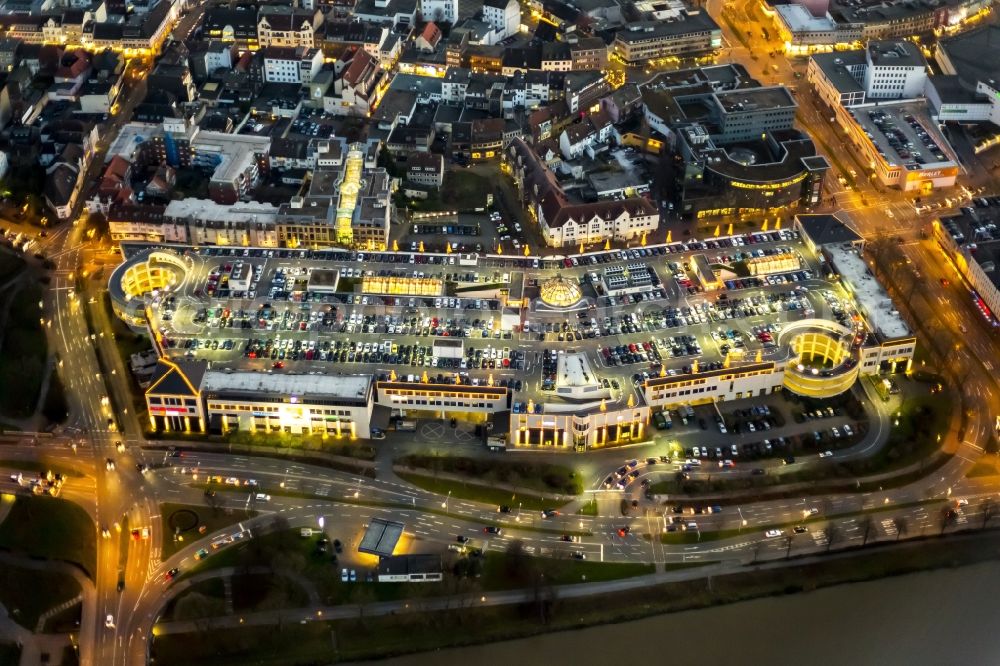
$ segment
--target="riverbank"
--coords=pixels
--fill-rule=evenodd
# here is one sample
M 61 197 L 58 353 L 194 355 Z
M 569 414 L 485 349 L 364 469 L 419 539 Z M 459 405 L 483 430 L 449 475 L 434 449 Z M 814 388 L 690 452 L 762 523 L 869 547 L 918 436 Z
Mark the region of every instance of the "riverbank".
M 607 666 L 616 646 L 637 656 L 645 653 L 654 642 L 663 646 L 655 648 L 669 663 L 713 665 L 746 664 L 833 666 L 884 666 L 889 663 L 916 666 L 959 664 L 966 666 L 994 666 L 1000 654 L 1000 634 L 995 627 L 995 601 L 1000 593 L 1000 560 L 975 565 L 826 588 L 804 594 L 765 598 L 710 608 L 651 617 L 620 625 L 607 625 L 511 641 L 404 656 L 381 662 L 387 666 L 447 666 L 453 664 L 514 664 L 529 655 L 531 663 L 571 663 L 575 666 Z
M 259 627 L 213 628 L 210 638 L 184 632 L 158 636 L 153 643 L 153 654 L 161 658 L 183 653 L 189 664 L 238 664 L 251 655 L 261 664 L 293 664 L 321 658 L 343 660 L 379 658 L 422 650 L 431 651 L 447 647 L 480 644 L 622 622 L 631 622 L 651 616 L 725 605 L 753 599 L 790 595 L 843 584 L 997 560 L 1000 555 L 1000 530 L 872 546 L 863 550 L 802 559 L 797 565 L 778 560 L 736 572 L 706 566 L 708 577 L 658 584 L 655 575 L 616 582 L 613 590 L 587 595 L 586 586 L 560 587 L 543 586 L 524 593 L 518 602 L 500 605 L 478 604 L 472 594 L 449 610 L 432 610 L 426 598 L 412 601 L 408 610 L 394 609 L 383 615 L 359 611 L 356 618 L 280 626 L 268 633 L 267 646 L 261 646 Z M 290 661 L 288 646 L 294 646 L 297 660 Z M 335 637 L 335 650 L 331 652 L 331 635 Z M 273 654 L 277 661 L 268 661 L 266 654 Z

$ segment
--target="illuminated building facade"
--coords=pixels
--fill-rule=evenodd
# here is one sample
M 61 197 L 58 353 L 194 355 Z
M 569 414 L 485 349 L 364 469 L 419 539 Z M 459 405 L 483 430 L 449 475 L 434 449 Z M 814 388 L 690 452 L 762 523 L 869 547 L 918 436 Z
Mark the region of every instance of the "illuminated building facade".
M 1000 210 L 988 207 L 964 208 L 960 214 L 936 220 L 933 225 L 934 237 L 951 262 L 974 289 L 977 306 L 989 313 L 994 323 L 1000 308 L 1000 272 L 997 268 L 1000 264 Z
M 716 147 L 699 124 L 678 131 L 678 178 L 668 186 L 668 196 L 682 215 L 697 217 L 762 213 L 771 211 L 808 209 L 820 203 L 823 179 L 830 166 L 824 156 L 818 155 L 811 140 L 795 130 L 767 132 L 760 141 L 746 142 L 726 148 Z
M 669 21 L 649 20 L 630 23 L 616 33 L 612 48 L 615 59 L 627 65 L 642 66 L 650 60 L 685 56 L 709 52 L 722 47 L 722 30 L 705 11 L 692 10 L 684 14 L 683 20 Z
M 819 203 L 824 175 L 830 166 L 809 138 L 793 128 L 797 104 L 784 86 L 758 87 L 752 86 L 721 89 L 719 84 L 707 74 L 694 82 L 659 76 L 641 88 L 644 114 L 649 125 L 672 143 L 673 159 L 669 161 L 664 196 L 683 216 L 698 217 L 721 215 L 757 214 L 784 209 L 807 209 Z
M 484 421 L 492 414 L 505 412 L 510 409 L 510 395 L 507 388 L 496 386 L 443 383 L 430 381 L 425 377 L 412 377 L 413 381 L 392 380 L 378 382 L 376 386 L 376 398 L 378 403 L 406 416 L 429 418 L 441 418 L 460 417 L 467 420 Z
M 161 357 L 145 395 L 151 428 L 154 432 L 206 432 L 221 434 L 236 431 L 321 435 L 327 437 L 370 438 L 373 381 L 370 376 L 267 374 L 245 371 L 209 371 L 205 363 L 174 362 Z
M 976 24 L 989 16 L 993 0 L 889 0 L 878 3 L 854 2 L 847 0 L 798 0 L 787 4 L 774 4 L 767 13 L 773 17 L 775 27 L 789 55 L 797 55 L 855 47 L 870 40 L 905 39 L 920 35 L 935 34 L 952 34 Z
M 517 411 L 510 414 L 509 444 L 514 447 L 569 448 L 583 450 L 640 441 L 646 439 L 650 408 L 646 405 L 612 407 L 608 406 L 564 412 L 545 412 L 539 404 L 536 410 Z
M 207 421 L 205 415 L 204 404 L 201 398 L 200 386 L 207 367 L 206 363 L 175 362 L 161 358 L 158 362 L 149 386 L 144 393 L 150 422 L 150 429 L 155 432 L 206 432 Z
M 228 372 L 206 371 L 201 386 L 210 431 L 226 433 L 235 430 L 258 432 L 304 434 L 369 439 L 372 408 L 372 380 L 370 376 L 326 375 L 265 374 L 250 372 Z
M 574 246 L 611 240 L 626 241 L 640 238 L 656 229 L 659 223 L 659 211 L 647 198 L 639 197 L 583 203 L 573 203 L 564 192 L 555 175 L 527 143 L 520 139 L 514 139 L 508 148 L 507 161 L 528 213 L 538 224 L 546 244 L 552 247 Z
M 952 149 L 937 124 L 930 118 L 926 100 L 907 100 L 859 105 L 849 108 L 840 107 L 836 109 L 837 120 L 859 153 L 859 158 L 868 164 L 870 171 L 884 185 L 907 191 L 928 191 L 954 186 L 961 169 Z
M 381 250 L 387 247 L 392 204 L 393 182 L 384 168 L 376 166 L 379 145 L 378 141 L 348 144 L 342 139 L 329 141 L 331 148 L 323 154 L 333 156 L 328 159 L 321 154 L 317 158 L 317 168 L 313 171 L 309 189 L 303 196 L 294 196 L 289 203 L 281 206 L 276 220 L 278 243 L 286 247 L 320 247 L 341 246 L 362 249 Z

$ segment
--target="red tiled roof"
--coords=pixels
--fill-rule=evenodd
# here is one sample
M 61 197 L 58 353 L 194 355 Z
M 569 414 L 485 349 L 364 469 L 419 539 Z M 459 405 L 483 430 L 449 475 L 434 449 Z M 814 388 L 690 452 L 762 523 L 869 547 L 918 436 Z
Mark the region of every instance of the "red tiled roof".
M 350 64 L 344 72 L 342 77 L 344 81 L 353 86 L 358 84 L 369 67 L 373 64 L 373 60 L 372 56 L 362 49 L 357 49 Z
M 434 48 L 443 36 L 440 30 L 434 22 L 428 22 L 421 34 L 421 37 Z

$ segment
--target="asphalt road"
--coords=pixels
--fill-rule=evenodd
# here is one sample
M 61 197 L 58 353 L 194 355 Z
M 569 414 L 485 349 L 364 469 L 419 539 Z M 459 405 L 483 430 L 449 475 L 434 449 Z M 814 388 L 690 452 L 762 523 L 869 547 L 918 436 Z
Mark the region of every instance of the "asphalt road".
M 595 587 L 579 586 L 567 594 L 592 593 L 736 568 L 756 559 L 779 561 L 790 547 L 793 554 L 821 552 L 874 539 L 888 540 L 941 530 L 941 508 L 957 497 L 970 501 L 946 530 L 973 527 L 985 518 L 983 501 L 998 496 L 990 478 L 965 479 L 965 474 L 980 456 L 999 412 L 994 360 L 1000 357 L 998 339 L 973 305 L 969 292 L 930 241 L 918 238 L 932 216 L 918 213 L 914 196 L 882 189 L 864 179 L 847 189 L 832 177 L 827 191 L 835 206 L 848 211 L 863 234 L 902 236 L 900 249 L 910 262 L 895 262 L 890 286 L 906 300 L 910 318 L 927 330 L 924 338 L 944 359 L 959 383 L 966 418 L 961 440 L 945 443 L 956 455 L 935 473 L 906 486 L 881 492 L 831 495 L 822 499 L 776 500 L 723 508 L 722 513 L 696 516 L 701 531 L 736 529 L 735 537 L 684 544 L 666 544 L 640 535 L 656 535 L 663 529 L 663 514 L 617 515 L 621 493 L 597 491 L 598 517 L 567 515 L 545 520 L 534 512 L 522 512 L 520 522 L 504 516 L 504 536 L 486 540 L 482 523 L 499 519 L 494 507 L 436 496 L 387 479 L 362 481 L 343 473 L 266 459 L 199 453 L 184 464 L 197 462 L 201 471 L 258 479 L 273 498 L 243 525 L 253 530 L 265 529 L 275 514 L 285 516 L 292 526 L 314 526 L 321 515 L 340 533 L 354 534 L 374 515 L 404 519 L 419 548 L 440 549 L 463 533 L 490 549 L 502 549 L 515 537 L 541 556 L 576 549 L 592 560 L 655 562 L 660 565 L 692 561 L 719 562 L 711 567 Z M 67 226 L 52 232 L 42 245 L 57 267 L 43 308 L 50 344 L 63 363 L 72 414 L 66 434 L 38 447 L 10 447 L 4 454 L 32 459 L 43 455 L 79 469 L 85 476 L 71 479 L 62 495 L 80 504 L 94 517 L 97 528 L 114 525 L 127 514 L 130 527 L 150 527 L 150 540 L 128 541 L 123 592 L 117 591 L 121 538 L 100 539 L 95 599 L 84 604 L 80 639 L 82 664 L 145 664 L 145 645 L 151 626 L 170 592 L 163 575 L 171 567 L 191 567 L 195 551 L 229 529 L 207 535 L 164 560 L 158 551 L 164 535 L 157 506 L 161 501 L 202 503 L 202 490 L 191 477 L 169 468 L 144 476 L 135 471 L 134 463 L 159 457 L 138 449 L 140 430 L 129 408 L 125 371 L 109 336 L 90 338 L 82 315 L 89 294 L 72 295 L 81 249 L 78 227 Z M 721 20 L 729 47 L 728 57 L 741 62 L 764 81 L 806 86 L 793 72 L 802 70 L 801 63 L 765 55 L 776 43 L 757 48 L 757 60 Z M 824 146 L 841 145 L 821 109 L 799 93 L 799 120 Z M 595 480 L 614 470 L 628 454 L 619 452 L 595 456 Z M 137 80 L 107 136 L 109 141 L 141 95 L 143 83 Z M 936 215 L 963 203 L 956 191 L 925 196 L 923 203 L 942 203 Z M 802 521 L 813 508 L 820 512 L 801 534 L 788 534 L 788 527 Z M 284 480 L 288 489 L 316 496 L 307 499 L 279 496 L 274 489 Z M 736 18 L 749 24 L 756 10 L 749 2 L 735 8 Z M 356 501 L 410 504 L 409 509 L 345 504 L 338 500 Z M 562 530 L 592 532 L 575 544 L 558 540 Z M 122 433 L 108 431 L 110 405 L 116 406 Z M 865 172 L 849 155 L 837 155 L 847 171 Z M 235 513 L 245 506 L 244 496 L 236 495 L 224 500 Z M 487 604 L 520 599 L 517 592 L 489 596 Z M 983 185 L 983 175 L 975 169 L 966 180 L 970 188 Z M 780 524 L 786 535 L 765 538 L 763 528 Z M 830 545 L 825 525 L 836 523 L 836 543 Z M 102 374 L 95 352 L 99 349 L 109 365 Z M 611 340 L 594 340 L 580 345 L 590 350 Z M 629 537 L 617 537 L 617 527 L 632 526 Z M 867 529 L 861 511 L 869 511 L 875 525 Z M 95 177 L 101 160 L 94 160 L 86 178 Z M 250 618 L 251 623 L 273 621 L 273 614 Z M 552 529 L 553 534 L 518 528 L 525 526 Z M 114 629 L 103 626 L 108 613 L 116 620 Z M 117 470 L 106 470 L 105 459 L 115 458 Z M 904 519 L 908 531 L 901 536 L 896 519 Z M 709 11 L 718 16 L 718 1 L 709 1 Z M 115 449 L 119 439 L 129 447 L 124 454 Z M 4 473 L 3 488 L 14 490 Z M 164 630 L 185 630 L 180 623 Z M 917 294 L 907 287 L 920 284 Z

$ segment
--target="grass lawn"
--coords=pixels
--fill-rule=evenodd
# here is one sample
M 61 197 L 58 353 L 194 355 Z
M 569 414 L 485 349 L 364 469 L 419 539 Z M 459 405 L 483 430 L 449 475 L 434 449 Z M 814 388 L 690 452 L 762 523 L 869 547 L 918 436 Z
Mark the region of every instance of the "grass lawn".
M 991 560 L 1000 546 L 1000 531 L 960 538 L 928 539 L 918 547 L 887 544 L 859 551 L 854 557 L 829 559 L 809 564 L 796 564 L 776 570 L 747 571 L 711 577 L 711 584 L 701 579 L 645 587 L 628 591 L 561 600 L 542 609 L 536 603 L 498 607 L 470 607 L 440 612 L 416 611 L 394 615 L 268 627 L 243 627 L 155 637 L 150 650 L 158 663 L 184 663 L 192 666 L 262 664 L 271 666 L 367 659 L 401 653 L 509 639 L 614 622 L 622 623 L 651 615 L 701 608 L 765 596 L 795 593 L 851 582 Z
M 656 568 L 651 564 L 625 563 L 613 563 L 568 559 L 540 558 L 528 558 L 522 563 L 512 559 L 506 553 L 490 552 L 485 557 L 480 583 L 484 590 L 496 590 L 517 589 L 525 586 L 525 582 L 516 575 L 511 575 L 513 568 L 519 570 L 535 568 L 542 573 L 548 584 L 559 585 L 616 580 L 654 573 Z
M 232 599 L 234 611 L 254 611 L 307 606 L 309 597 L 299 584 L 284 576 L 267 574 L 237 574 L 232 577 Z
M 25 264 L 24 260 L 5 248 L 0 250 L 0 284 L 4 283 L 18 273 L 24 268 Z
M 80 594 L 80 587 L 70 575 L 53 571 L 26 569 L 14 566 L 0 567 L 0 601 L 14 620 L 27 629 L 34 631 L 40 615 L 52 608 Z
M 581 506 L 577 513 L 581 515 L 594 516 L 598 516 L 598 504 L 596 500 L 591 500 Z
M 45 334 L 40 324 L 38 303 L 44 293 L 39 285 L 32 283 L 20 288 L 15 294 L 11 303 L 0 352 L 0 414 L 16 418 L 28 417 L 34 413 L 46 369 L 47 347 Z
M 352 602 L 363 603 L 395 600 L 414 595 L 415 589 L 421 594 L 440 594 L 440 585 L 435 583 L 415 584 L 384 584 L 364 582 L 364 570 L 352 565 L 358 573 L 359 582 L 345 583 L 340 580 L 341 565 L 334 561 L 332 544 L 324 554 L 318 551 L 319 534 L 302 538 L 299 529 L 286 529 L 279 524 L 277 530 L 264 533 L 259 532 L 248 542 L 216 552 L 181 574 L 180 578 L 208 571 L 231 567 L 269 566 L 278 572 L 273 578 L 281 578 L 280 573 L 284 568 L 300 573 L 312 582 L 324 603 L 335 604 Z M 246 591 L 240 602 L 248 606 L 262 603 L 275 604 L 267 607 L 300 606 L 308 602 L 304 591 L 287 578 L 279 583 L 288 587 L 284 592 L 274 592 L 267 598 L 268 590 Z M 237 602 L 237 581 L 234 580 L 234 606 Z M 331 543 L 338 535 L 329 532 Z
M 976 462 L 966 475 L 969 478 L 993 476 L 1000 474 L 1000 466 L 995 458 L 984 458 Z
M 245 666 L 250 663 L 259 666 L 285 666 L 303 664 L 323 664 L 332 662 L 334 655 L 330 625 L 322 622 L 311 622 L 306 624 L 285 624 L 279 627 L 262 628 L 258 627 L 243 627 L 236 629 L 215 629 L 194 634 L 173 634 L 155 637 L 151 646 L 151 655 L 157 663 L 226 666 Z
M 96 527 L 82 507 L 66 500 L 42 496 L 18 496 L 8 516 L 0 525 L 0 546 L 16 553 L 22 553 L 34 557 L 63 560 L 81 565 L 85 572 L 92 576 L 96 568 Z
M 161 548 L 163 560 L 171 556 L 184 546 L 184 542 L 200 538 L 199 527 L 204 525 L 206 535 L 256 515 L 256 511 L 237 510 L 197 505 L 170 503 L 161 503 L 160 507 L 163 530 L 163 541 Z M 180 526 L 179 540 L 174 540 L 174 525 Z M 194 513 L 193 519 L 188 512 Z
M 365 460 L 374 460 L 376 453 L 375 447 L 364 444 L 348 442 L 336 442 L 318 435 L 298 435 L 287 433 L 252 433 L 245 431 L 235 431 L 221 439 L 225 442 L 255 446 L 268 446 L 278 448 L 302 449 L 312 451 L 320 451 L 328 454 Z
M 163 619 L 168 620 L 195 620 L 201 618 L 221 616 L 225 614 L 225 581 L 220 577 L 197 582 L 169 602 L 163 612 Z
M 519 505 L 525 510 L 539 510 L 557 508 L 563 505 L 562 501 L 548 499 L 535 495 L 521 493 L 515 494 L 508 490 L 494 488 L 488 486 L 461 482 L 448 479 L 436 479 L 430 476 L 408 473 L 397 473 L 401 478 L 417 487 L 446 497 L 450 491 L 452 498 L 462 499 L 497 505 L 505 504 L 515 508 Z
M 442 190 L 442 198 L 444 202 L 457 210 L 467 210 L 486 206 L 486 195 L 492 192 L 492 185 L 489 179 L 465 169 L 455 169 L 446 172 L 444 186 Z
M 407 205 L 415 211 L 431 211 L 446 210 L 467 211 L 486 206 L 486 195 L 493 192 L 491 181 L 480 175 L 464 169 L 453 169 L 446 172 L 443 186 L 439 192 L 431 192 L 427 199 L 410 201 Z
M 544 495 L 553 494 L 578 495 L 583 492 L 582 482 L 574 469 L 566 466 L 528 461 L 523 459 L 512 460 L 486 459 L 457 456 L 417 455 L 407 455 L 393 462 L 418 473 L 438 471 L 457 475 L 483 485 L 503 485 L 518 491 Z
M 921 460 L 929 459 L 933 452 L 939 448 L 938 435 L 945 436 L 953 410 L 959 408 L 947 391 L 938 394 L 922 396 L 905 401 L 900 410 L 898 419 L 894 419 L 888 442 L 870 459 L 849 464 L 848 468 L 859 474 L 888 471 L 907 466 Z

